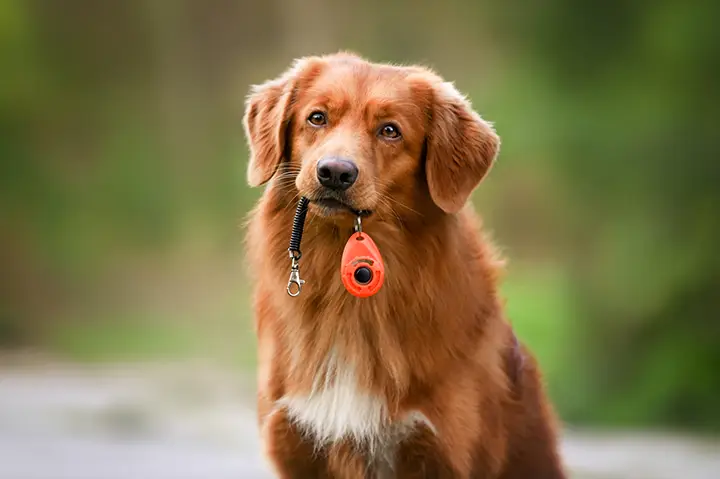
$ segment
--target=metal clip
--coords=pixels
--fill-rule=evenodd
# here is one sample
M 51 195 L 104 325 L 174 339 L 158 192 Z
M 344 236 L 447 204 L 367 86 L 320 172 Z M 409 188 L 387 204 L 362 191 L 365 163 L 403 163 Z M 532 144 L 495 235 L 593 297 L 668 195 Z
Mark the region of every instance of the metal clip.
M 355 220 L 354 231 L 357 233 L 362 233 L 362 224 L 361 217 L 358 213 Z
M 292 297 L 297 297 L 301 293 L 302 285 L 306 282 L 300 278 L 299 271 L 299 265 L 297 259 L 293 256 L 292 258 L 291 271 L 289 279 L 287 286 L 287 293 Z

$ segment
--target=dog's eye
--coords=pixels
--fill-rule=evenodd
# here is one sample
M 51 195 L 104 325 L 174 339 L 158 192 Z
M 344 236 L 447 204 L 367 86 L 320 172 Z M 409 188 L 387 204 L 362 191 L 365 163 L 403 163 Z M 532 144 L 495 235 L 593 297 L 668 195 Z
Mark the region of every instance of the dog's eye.
M 325 113 L 318 111 L 313 111 L 309 116 L 307 120 L 311 125 L 318 127 L 323 126 L 327 124 L 327 119 Z
M 379 132 L 381 136 L 387 139 L 398 139 L 401 135 L 398 127 L 392 124 L 387 124 L 382 126 Z

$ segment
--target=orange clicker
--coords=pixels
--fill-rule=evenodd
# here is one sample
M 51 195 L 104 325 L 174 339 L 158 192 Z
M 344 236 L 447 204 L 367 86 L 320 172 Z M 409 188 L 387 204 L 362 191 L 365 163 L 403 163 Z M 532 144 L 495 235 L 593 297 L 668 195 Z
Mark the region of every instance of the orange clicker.
M 345 246 L 342 258 L 341 269 L 341 275 L 342 281 L 347 291 L 357 297 L 366 298 L 376 294 L 382 286 L 385 274 L 383 261 L 378 248 L 372 239 L 359 228 L 356 228 L 356 232 L 351 236 Z

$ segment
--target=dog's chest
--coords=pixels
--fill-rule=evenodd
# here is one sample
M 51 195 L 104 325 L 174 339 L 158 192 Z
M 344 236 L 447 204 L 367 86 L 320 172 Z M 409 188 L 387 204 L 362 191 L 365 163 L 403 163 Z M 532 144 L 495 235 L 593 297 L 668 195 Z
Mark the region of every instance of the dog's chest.
M 348 438 L 361 443 L 371 443 L 381 438 L 389 422 L 387 406 L 382 398 L 360 389 L 353 369 L 339 363 L 335 358 L 331 356 L 320 372 L 316 375 L 312 389 L 306 394 L 287 395 L 280 400 L 280 404 L 287 408 L 288 414 L 292 421 L 321 444 L 328 444 Z
M 325 446 L 348 439 L 361 446 L 372 458 L 391 462 L 391 456 L 395 447 L 415 429 L 424 425 L 434 432 L 434 428 L 428 419 L 418 411 L 409 411 L 397 420 L 391 419 L 385 398 L 366 391 L 359 387 L 354 368 L 338 360 L 337 355 L 331 355 L 315 377 L 312 389 L 306 394 L 298 394 L 288 395 L 280 399 L 278 406 L 285 408 L 290 419 L 305 434 L 312 438 L 318 447 Z

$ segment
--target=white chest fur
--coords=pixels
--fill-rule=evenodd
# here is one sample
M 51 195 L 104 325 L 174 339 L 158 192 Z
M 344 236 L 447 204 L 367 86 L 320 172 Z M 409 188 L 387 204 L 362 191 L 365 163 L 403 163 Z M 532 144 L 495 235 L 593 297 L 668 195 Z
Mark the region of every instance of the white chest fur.
M 328 359 L 323 368 L 315 378 L 312 390 L 306 395 L 291 395 L 281 398 L 276 405 L 286 409 L 291 420 L 296 424 L 320 446 L 326 445 L 345 439 L 349 439 L 366 447 L 371 454 L 387 449 L 422 423 L 435 433 L 434 427 L 424 415 L 417 411 L 408 412 L 401 421 L 392 423 L 389 418 L 387 405 L 384 399 L 359 388 L 354 370 L 351 366 L 344 364 L 333 354 Z
M 306 395 L 285 396 L 279 401 L 279 405 L 287 409 L 289 417 L 305 432 L 311 435 L 313 439 L 322 445 L 348 438 L 361 443 L 373 444 L 381 437 L 388 423 L 387 406 L 382 398 L 359 390 L 353 368 L 341 363 L 334 354 L 329 357 L 321 371 L 316 375 L 312 390 Z

